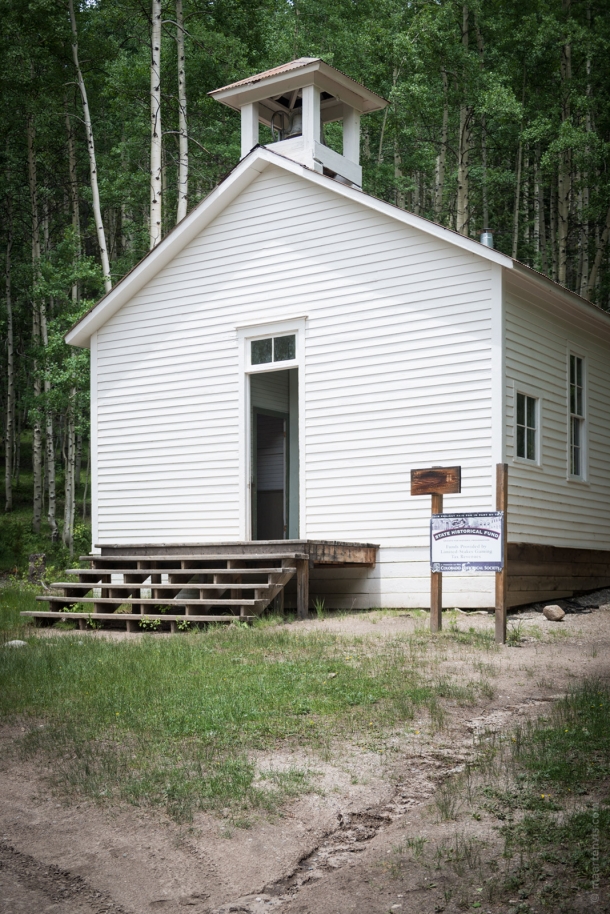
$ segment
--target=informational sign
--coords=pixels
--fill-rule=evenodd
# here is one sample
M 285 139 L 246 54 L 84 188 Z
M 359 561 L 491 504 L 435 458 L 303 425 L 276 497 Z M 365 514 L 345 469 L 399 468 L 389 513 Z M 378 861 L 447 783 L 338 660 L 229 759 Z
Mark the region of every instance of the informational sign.
M 411 470 L 411 496 L 434 494 L 459 494 L 461 490 L 461 466 L 452 467 L 437 467 Z
M 503 512 L 483 512 L 462 514 L 436 514 L 431 517 L 430 537 L 431 547 L 431 572 L 481 573 L 486 572 L 499 572 L 503 570 Z

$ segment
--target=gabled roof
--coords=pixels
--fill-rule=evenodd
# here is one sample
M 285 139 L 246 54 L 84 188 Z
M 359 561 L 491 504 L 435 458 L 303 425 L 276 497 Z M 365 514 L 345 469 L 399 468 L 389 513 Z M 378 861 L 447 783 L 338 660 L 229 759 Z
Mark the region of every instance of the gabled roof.
M 497 251 L 454 231 L 380 200 L 357 189 L 337 182 L 267 148 L 259 146 L 241 160 L 228 176 L 205 198 L 152 250 L 69 331 L 65 338 L 67 343 L 88 348 L 91 336 L 95 332 L 171 261 L 259 175 L 270 165 L 274 165 L 383 215 L 507 269 L 517 268 L 518 272 L 548 292 L 550 287 L 564 299 L 568 299 L 582 309 L 609 317 L 600 309 L 541 275 Z

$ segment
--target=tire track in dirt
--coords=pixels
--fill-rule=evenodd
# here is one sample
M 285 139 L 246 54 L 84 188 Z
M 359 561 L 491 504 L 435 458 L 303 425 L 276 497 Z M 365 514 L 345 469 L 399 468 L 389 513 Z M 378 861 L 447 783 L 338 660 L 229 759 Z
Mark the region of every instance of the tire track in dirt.
M 0 842 L 0 913 L 5 914 L 30 914 L 35 911 L 39 914 L 109 914 L 133 914 L 116 902 L 106 893 L 95 890 L 81 877 L 54 865 L 48 865 L 4 842 Z

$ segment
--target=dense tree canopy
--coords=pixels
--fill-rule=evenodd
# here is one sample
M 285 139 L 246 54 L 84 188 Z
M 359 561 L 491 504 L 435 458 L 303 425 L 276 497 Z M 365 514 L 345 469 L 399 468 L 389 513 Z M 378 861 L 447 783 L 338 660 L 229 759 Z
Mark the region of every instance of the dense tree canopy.
M 32 435 L 35 529 L 46 510 L 52 534 L 63 529 L 66 544 L 71 543 L 75 460 L 87 437 L 87 354 L 70 350 L 61 340 L 67 327 L 172 228 L 178 218 L 210 192 L 239 159 L 239 117 L 207 96 L 211 89 L 300 56 L 319 56 L 390 100 L 388 109 L 363 119 L 362 158 L 366 191 L 476 238 L 485 228 L 493 231 L 496 246 L 603 307 L 610 308 L 610 268 L 607 243 L 610 230 L 610 78 L 606 63 L 610 46 L 610 18 L 607 0 L 467 0 L 147 0 L 0 0 L 2 21 L 0 69 L 3 135 L 0 145 L 1 251 L 5 276 L 0 315 L 5 358 L 0 387 L 6 458 L 7 511 L 11 509 L 11 482 L 18 472 L 20 436 Z M 64 524 L 55 522 L 55 463 L 64 479 Z M 329 125 L 325 142 L 338 142 L 340 126 Z

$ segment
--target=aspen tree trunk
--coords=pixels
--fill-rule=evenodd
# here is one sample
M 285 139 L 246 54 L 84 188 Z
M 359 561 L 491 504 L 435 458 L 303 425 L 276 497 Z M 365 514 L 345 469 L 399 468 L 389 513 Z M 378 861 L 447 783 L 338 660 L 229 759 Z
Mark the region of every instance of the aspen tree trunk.
M 76 389 L 72 388 L 70 392 L 70 399 L 67 416 L 65 470 L 65 486 L 64 521 L 62 535 L 62 542 L 70 551 L 71 556 L 73 552 L 75 503 L 75 468 L 76 448 L 75 425 L 74 406 L 76 395 Z
M 162 21 L 161 0 L 152 0 L 151 62 L 150 77 L 151 123 L 150 176 L 150 250 L 158 245 L 162 236 L 162 142 L 160 74 L 161 60 L 161 35 Z
M 178 65 L 178 91 L 179 113 L 179 158 L 177 224 L 186 216 L 188 207 L 188 182 L 189 160 L 187 124 L 187 98 L 185 76 L 185 42 L 183 8 L 183 0 L 176 0 L 177 49 Z
M 396 205 L 400 208 L 404 210 L 406 206 L 405 196 L 400 186 L 400 181 L 403 176 L 401 165 L 401 159 L 396 138 L 394 140 L 394 174 L 396 190 Z
M 86 520 L 87 514 L 87 494 L 90 468 L 91 446 L 91 439 L 88 445 L 86 469 L 85 472 L 85 481 L 84 485 L 83 498 L 82 516 L 83 524 Z
M 14 433 L 14 415 L 15 411 L 14 396 L 14 346 L 11 278 L 12 217 L 12 208 L 9 200 L 7 216 L 8 234 L 5 262 L 5 295 L 7 318 L 7 339 L 6 343 L 7 355 L 7 388 L 5 438 L 5 512 L 10 512 L 13 508 L 12 474 L 13 469 Z
M 75 473 L 75 488 L 80 486 L 81 482 L 82 456 L 82 433 L 79 433 L 76 437 Z
M 434 213 L 437 220 L 440 218 L 442 211 L 447 149 L 448 135 L 449 112 L 448 97 L 448 80 L 446 71 L 443 67 L 441 71 L 443 86 L 443 115 L 441 135 L 441 143 L 438 155 L 436 159 L 435 174 L 434 207 Z
M 519 214 L 521 190 L 522 153 L 522 142 L 520 137 L 518 148 L 516 174 L 516 186 L 514 206 L 513 221 L 512 257 L 516 260 L 518 249 L 519 227 Z
M 481 194 L 482 192 L 482 218 L 483 220 L 482 229 L 486 231 L 489 227 L 489 215 L 487 185 L 487 142 L 486 119 L 485 114 L 481 114 L 481 157 L 482 179 Z M 484 41 L 479 27 L 477 18 L 475 13 L 475 23 L 477 39 L 477 45 L 479 53 L 479 59 L 481 71 L 484 71 Z
M 38 359 L 33 359 L 33 387 L 34 397 L 32 454 L 33 476 L 33 514 L 32 525 L 34 532 L 40 533 L 42 510 L 42 434 L 40 416 L 40 407 L 42 388 L 39 372 Z M 32 226 L 32 258 L 33 282 L 36 283 L 40 264 L 40 229 L 38 212 L 37 177 L 34 144 L 35 129 L 31 115 L 27 122 L 28 172 Z M 33 320 L 32 337 L 33 346 L 37 349 L 40 344 L 40 314 L 33 295 L 32 312 Z
M 582 206 L 583 214 L 581 218 L 581 266 L 580 295 L 584 297 L 588 296 L 589 264 L 589 241 L 590 235 L 589 230 L 588 209 L 590 202 L 589 187 L 587 183 L 582 190 Z M 591 95 L 591 58 L 588 53 L 586 63 L 587 84 L 586 88 L 587 106 L 585 122 L 587 134 L 592 131 L 592 126 L 590 105 Z M 587 3 L 587 23 L 589 34 L 591 29 L 591 4 Z M 586 146 L 586 151 L 588 156 L 590 146 Z
M 53 415 L 50 402 L 51 386 L 46 364 L 45 365 L 44 390 L 45 398 L 45 452 L 48 500 L 48 510 L 47 517 L 51 532 L 51 541 L 57 540 L 58 531 L 56 519 L 56 474 L 55 457 Z M 40 334 L 45 353 L 48 346 L 48 333 L 46 309 L 46 304 L 42 301 L 39 306 L 40 312 Z
M 534 211 L 533 228 L 534 255 L 536 263 L 539 261 L 540 253 L 540 181 L 539 152 L 537 148 L 535 155 L 534 164 L 533 204 L 533 213 Z
M 79 62 L 78 51 L 78 38 L 73 0 L 68 0 L 72 34 L 72 54 L 83 107 L 83 118 L 85 126 L 90 170 L 90 179 L 93 211 L 96 228 L 98 244 L 104 277 L 105 292 L 108 293 L 112 287 L 108 254 L 104 227 L 102 217 L 97 176 L 97 167 L 93 132 L 86 88 Z
M 530 238 L 530 213 L 529 200 L 530 196 L 529 191 L 530 187 L 529 182 L 529 151 L 526 145 L 524 161 L 523 199 L 523 213 L 524 217 L 523 232 L 523 236 L 526 246 L 529 246 Z
M 552 271 L 552 277 L 554 281 L 558 281 L 557 246 L 557 189 L 554 182 L 552 181 L 550 191 L 550 244 Z
M 570 150 L 566 149 L 561 153 L 558 177 L 558 201 L 557 205 L 558 225 L 558 280 L 560 284 L 566 285 L 567 277 L 567 245 L 569 226 L 569 210 L 571 187 L 571 159 Z M 570 43 L 566 42 L 562 47 L 561 58 L 562 106 L 562 122 L 569 120 L 570 116 L 571 47 Z M 570 13 L 570 0 L 563 0 L 562 5 L 565 12 Z
M 469 229 L 469 163 L 471 108 L 463 103 L 460 107 L 458 147 L 458 181 L 456 215 L 456 230 L 463 235 L 468 235 Z M 466 52 L 468 48 L 469 13 L 467 3 L 462 6 L 462 46 Z M 461 90 L 465 93 L 467 87 L 463 86 Z
M 77 162 L 74 135 L 68 109 L 67 98 L 64 101 L 68 151 L 69 177 L 69 186 L 71 213 L 71 220 L 74 237 L 78 246 L 77 253 L 77 257 L 80 257 L 80 222 L 78 188 Z M 79 286 L 78 282 L 74 282 L 72 286 L 72 300 L 76 303 L 79 299 Z

